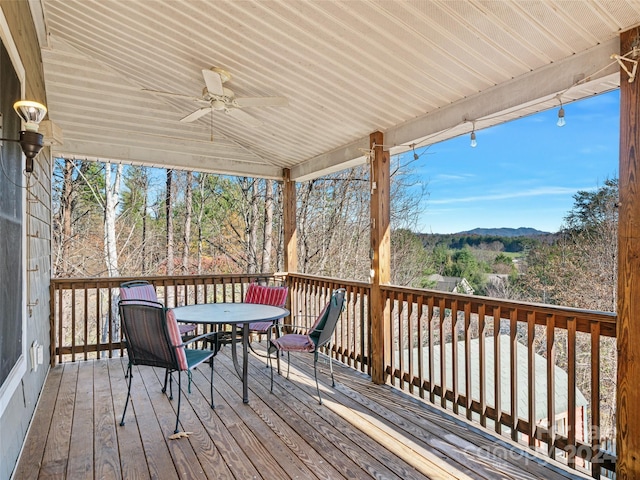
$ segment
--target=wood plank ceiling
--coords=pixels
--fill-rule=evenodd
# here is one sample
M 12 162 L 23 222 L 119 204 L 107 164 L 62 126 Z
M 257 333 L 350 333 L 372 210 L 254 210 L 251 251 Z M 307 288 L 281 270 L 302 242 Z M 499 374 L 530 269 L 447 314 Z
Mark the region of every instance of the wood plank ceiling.
M 181 0 L 29 0 L 42 47 L 49 118 L 63 130 L 64 144 L 54 146 L 54 154 L 79 158 L 102 159 L 251 176 L 282 178 L 282 168 L 291 168 L 292 178 L 300 181 L 364 161 L 370 132 L 384 131 L 386 146 L 393 154 L 469 132 L 476 121 L 476 130 L 559 105 L 558 93 L 564 103 L 618 87 L 618 66 L 609 56 L 619 52 L 618 33 L 640 24 L 640 2 L 619 0 L 549 1 L 451 1 L 267 0 L 261 1 Z M 243 109 L 263 124 L 252 128 L 232 116 L 218 111 L 189 124 L 178 121 L 202 105 L 190 99 L 149 93 L 146 89 L 200 96 L 204 85 L 201 70 L 216 66 L 227 70 L 233 77 L 224 85 L 240 96 L 286 96 L 289 106 Z

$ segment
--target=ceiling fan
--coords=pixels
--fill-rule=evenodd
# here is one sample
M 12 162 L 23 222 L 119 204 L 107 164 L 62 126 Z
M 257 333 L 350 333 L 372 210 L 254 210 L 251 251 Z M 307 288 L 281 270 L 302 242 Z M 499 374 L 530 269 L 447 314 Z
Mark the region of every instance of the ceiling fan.
M 284 97 L 236 97 L 233 91 L 222 85 L 231 79 L 231 74 L 222 68 L 214 67 L 202 70 L 205 85 L 201 98 L 183 94 L 147 89 L 142 90 L 159 95 L 187 98 L 197 102 L 207 104 L 207 106 L 199 108 L 181 119 L 180 122 L 189 123 L 194 121 L 209 113 L 220 112 L 227 114 L 252 127 L 260 126 L 262 122 L 244 111 L 243 108 L 284 106 L 288 106 L 288 100 Z

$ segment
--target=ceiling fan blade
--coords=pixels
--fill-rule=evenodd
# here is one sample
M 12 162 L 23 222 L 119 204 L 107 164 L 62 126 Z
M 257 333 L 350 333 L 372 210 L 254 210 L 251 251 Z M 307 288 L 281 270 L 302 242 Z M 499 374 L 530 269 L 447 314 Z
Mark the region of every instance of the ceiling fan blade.
M 289 106 L 288 99 L 284 97 L 242 97 L 234 99 L 240 107 L 260 107 L 283 106 Z
M 176 97 L 190 99 L 196 101 L 202 101 L 202 98 L 197 97 L 190 95 L 183 94 L 171 92 L 152 90 L 154 89 L 142 89 L 142 91 L 151 93 L 157 95 L 163 96 Z
M 192 122 L 200 118 L 208 113 L 212 110 L 211 107 L 204 107 L 195 111 L 181 119 L 180 118 L 180 122 L 187 123 Z
M 208 69 L 203 69 L 202 72 L 207 89 L 210 94 L 222 96 L 224 93 L 222 82 L 222 79 L 219 73 L 213 71 Z
M 262 122 L 254 117 L 248 114 L 242 110 L 238 108 L 230 108 L 224 112 L 238 120 L 248 126 L 253 127 L 257 127 L 262 125 Z

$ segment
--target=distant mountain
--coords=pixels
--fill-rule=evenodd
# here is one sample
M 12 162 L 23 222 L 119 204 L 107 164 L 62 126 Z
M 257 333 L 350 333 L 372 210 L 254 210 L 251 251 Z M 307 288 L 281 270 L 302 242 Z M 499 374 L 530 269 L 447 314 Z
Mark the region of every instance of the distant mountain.
M 476 228 L 472 230 L 458 233 L 455 235 L 472 235 L 489 236 L 512 237 L 529 237 L 541 235 L 548 235 L 551 233 L 537 230 L 538 229 L 524 227 L 516 228 L 505 228 Z

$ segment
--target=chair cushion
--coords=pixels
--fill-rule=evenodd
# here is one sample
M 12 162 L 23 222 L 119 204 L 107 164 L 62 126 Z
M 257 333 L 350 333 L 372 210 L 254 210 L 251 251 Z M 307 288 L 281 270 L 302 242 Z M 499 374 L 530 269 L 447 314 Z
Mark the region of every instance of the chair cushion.
M 288 287 L 262 286 L 255 283 L 251 283 L 248 288 L 245 297 L 245 303 L 260 304 L 282 307 L 285 305 L 288 292 Z
M 250 331 L 258 333 L 268 333 L 268 332 L 270 328 L 274 323 L 273 321 L 267 321 L 265 322 L 255 322 L 249 323 L 249 327 Z
M 204 349 L 193 349 L 182 349 L 186 355 L 186 360 L 189 368 L 192 368 L 207 360 L 215 354 L 212 350 Z
M 146 285 L 139 285 L 128 287 L 120 287 L 120 298 L 124 300 L 148 300 L 156 302 L 158 301 L 156 291 L 154 286 L 150 284 Z
M 171 342 L 174 347 L 182 345 L 182 339 L 176 318 L 173 310 L 168 310 L 166 313 L 167 328 Z M 187 361 L 184 346 L 175 348 L 176 357 L 180 370 L 189 370 L 189 365 Z
M 313 352 L 315 349 L 315 344 L 308 335 L 300 334 L 287 334 L 271 341 L 273 345 L 275 345 L 278 350 L 300 352 Z

